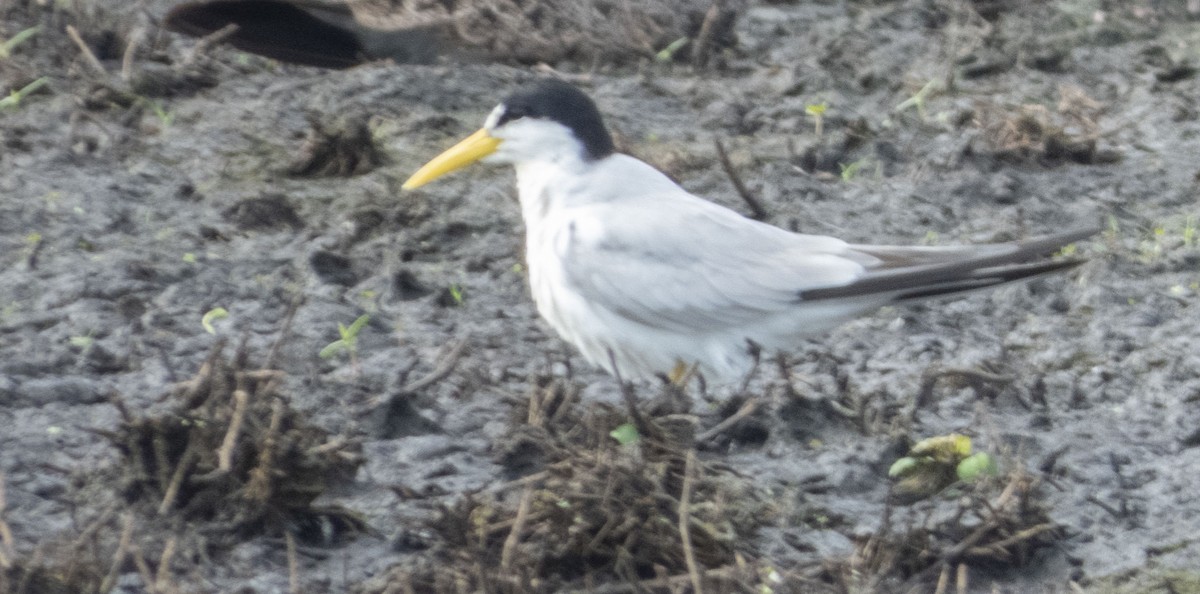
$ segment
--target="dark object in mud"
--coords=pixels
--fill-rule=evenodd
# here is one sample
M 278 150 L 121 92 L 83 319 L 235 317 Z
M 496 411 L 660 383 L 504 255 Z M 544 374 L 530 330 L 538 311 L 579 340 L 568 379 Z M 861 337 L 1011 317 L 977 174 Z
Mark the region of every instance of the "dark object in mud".
M 360 444 L 336 437 L 307 423 L 278 390 L 283 375 L 278 371 L 246 369 L 244 354 L 231 360 L 222 356 L 222 345 L 217 346 L 194 378 L 176 386 L 168 396 L 172 407 L 163 414 L 136 415 L 117 402 L 124 421 L 109 438 L 122 455 L 122 493 L 129 502 L 154 504 L 159 516 L 178 514 L 192 521 L 207 521 L 221 527 L 227 540 L 287 530 L 301 537 L 314 535 L 315 545 L 326 545 L 346 533 L 366 530 L 355 515 L 344 510 L 316 508 L 311 503 L 330 485 L 351 480 L 362 460 Z
M 368 173 L 384 163 L 384 157 L 375 144 L 366 117 L 358 114 L 339 118 L 328 126 L 315 116 L 309 118 L 310 128 L 299 155 L 287 170 L 290 175 L 302 177 L 347 177 Z
M 286 62 L 328 68 L 346 68 L 375 60 L 390 59 L 398 63 L 430 63 L 443 54 L 466 60 L 486 59 L 527 63 L 556 62 L 566 59 L 618 62 L 654 57 L 660 50 L 681 39 L 688 40 L 687 46 L 671 56 L 677 59 L 687 58 L 702 66 L 716 51 L 736 45 L 734 26 L 740 2 L 693 0 L 655 0 L 633 3 L 609 3 L 592 0 L 541 0 L 533 3 L 510 0 L 435 1 L 431 0 L 210 0 L 178 4 L 163 19 L 166 29 L 200 38 L 223 31 L 227 41 L 239 49 Z
M 408 558 L 378 578 L 360 586 L 359 592 L 541 592 L 610 587 L 631 591 L 666 591 L 666 585 L 702 583 L 707 591 L 744 591 L 758 579 L 756 567 L 744 560 L 753 553 L 743 548 L 759 525 L 766 521 L 768 506 L 750 481 L 719 465 L 698 459 L 690 447 L 692 437 L 679 438 L 673 427 L 695 418 L 682 414 L 644 417 L 657 437 L 643 434 L 624 444 L 613 437 L 614 429 L 627 422 L 626 410 L 607 405 L 581 403 L 579 386 L 552 379 L 536 384 L 525 404 L 516 408 L 508 441 L 496 444 L 498 462 L 514 472 L 514 480 L 488 493 L 470 494 L 445 507 L 428 526 L 430 550 Z
M 304 223 L 286 197 L 281 194 L 269 194 L 260 197 L 244 199 L 227 208 L 222 212 L 222 216 L 242 230 L 264 230 L 286 226 L 294 230 L 304 228 Z

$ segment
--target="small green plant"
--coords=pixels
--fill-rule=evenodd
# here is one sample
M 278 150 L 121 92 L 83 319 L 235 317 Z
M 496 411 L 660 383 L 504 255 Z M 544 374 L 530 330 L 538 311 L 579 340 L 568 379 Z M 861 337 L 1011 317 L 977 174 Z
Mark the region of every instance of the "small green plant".
M 340 353 L 344 352 L 349 355 L 353 368 L 358 369 L 357 348 L 357 339 L 358 335 L 370 319 L 369 315 L 363 314 L 348 326 L 338 323 L 339 339 L 327 345 L 318 352 L 320 358 L 330 358 Z
M 217 307 L 208 311 L 202 316 L 201 323 L 206 332 L 216 335 L 216 331 L 213 325 L 213 322 L 228 317 L 229 313 L 225 308 Z
M 929 97 L 938 87 L 938 79 L 935 78 L 928 81 L 921 89 L 904 101 L 899 104 L 894 108 L 894 112 L 898 113 L 906 110 L 911 107 L 915 107 L 923 120 L 926 116 L 925 102 Z
M 465 299 L 462 288 L 456 284 L 452 284 L 448 289 L 451 298 L 456 306 L 462 306 Z
M 807 105 L 804 110 L 808 115 L 812 116 L 814 120 L 814 130 L 815 134 L 819 139 L 823 134 L 823 119 L 828 107 L 827 103 L 823 101 L 819 103 Z
M 619 426 L 612 430 L 609 435 L 621 445 L 628 445 L 639 440 L 639 434 L 635 426 L 630 423 L 626 423 Z
M 864 158 L 848 164 L 839 164 L 841 171 L 840 176 L 843 182 L 849 183 L 853 180 L 861 169 L 866 163 L 868 159 Z
M 174 114 L 168 110 L 158 101 L 143 99 L 143 102 L 148 105 L 158 120 L 162 128 L 168 128 L 173 124 L 174 118 Z
M 23 30 L 19 32 L 11 38 L 0 43 L 0 60 L 4 60 L 10 57 L 16 48 L 40 32 L 42 26 L 35 26 Z
M 994 458 L 986 452 L 972 452 L 972 443 L 969 437 L 959 434 L 951 434 L 923 439 L 911 447 L 908 455 L 897 460 L 889 467 L 888 476 L 896 481 L 895 490 L 907 498 L 922 499 L 938 493 L 956 481 L 970 483 L 998 473 Z
M 1193 215 L 1188 215 L 1185 219 L 1184 226 L 1182 233 L 1183 242 L 1186 247 L 1191 248 L 1195 242 L 1197 230 L 1195 216 Z
M 675 54 L 685 46 L 691 39 L 687 37 L 682 37 L 671 42 L 663 49 L 656 53 L 655 58 L 658 62 L 671 62 L 674 58 Z
M 9 96 L 0 99 L 0 110 L 14 110 L 18 108 L 22 100 L 28 95 L 36 91 L 48 83 L 48 77 L 41 77 L 24 86 L 23 88 L 10 92 Z

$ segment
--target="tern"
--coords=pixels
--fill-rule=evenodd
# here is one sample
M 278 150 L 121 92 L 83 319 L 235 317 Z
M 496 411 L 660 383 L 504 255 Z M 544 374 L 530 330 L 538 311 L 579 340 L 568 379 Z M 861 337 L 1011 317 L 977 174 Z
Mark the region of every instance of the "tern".
M 760 351 L 796 350 L 805 339 L 882 306 L 966 292 L 1074 268 L 1083 260 L 1049 258 L 1060 248 L 1093 235 L 1099 229 L 1088 227 L 1016 242 L 942 247 L 851 244 L 833 237 L 794 233 L 750 218 L 689 193 L 646 162 L 617 152 L 596 104 L 576 86 L 550 79 L 512 94 L 491 112 L 481 129 L 427 163 L 403 184 L 408 191 L 478 161 L 513 165 L 526 234 L 528 279 L 538 311 L 561 338 L 575 346 L 587 361 L 622 379 L 668 377 L 675 381 L 694 369 L 706 379 L 730 383 L 751 371 Z

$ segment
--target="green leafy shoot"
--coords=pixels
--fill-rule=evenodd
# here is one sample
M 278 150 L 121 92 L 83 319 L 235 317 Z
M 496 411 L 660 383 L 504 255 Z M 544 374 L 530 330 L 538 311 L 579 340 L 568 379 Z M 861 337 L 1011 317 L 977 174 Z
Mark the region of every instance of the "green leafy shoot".
M 860 159 L 849 164 L 839 164 L 841 172 L 840 176 L 843 182 L 849 183 L 854 179 L 865 163 L 867 159 Z
M 804 110 L 808 115 L 812 116 L 814 120 L 814 130 L 815 134 L 819 139 L 823 134 L 823 123 L 824 115 L 828 108 L 828 104 L 823 101 L 819 103 L 807 105 Z
M 465 300 L 464 294 L 462 288 L 456 284 L 452 284 L 449 288 L 449 293 L 453 301 L 456 306 L 462 306 Z
M 33 81 L 19 90 L 14 90 L 6 97 L 0 99 L 0 110 L 4 110 L 17 109 L 20 105 L 21 101 L 28 95 L 40 89 L 48 83 L 48 77 L 42 77 Z
M 630 423 L 626 423 L 617 427 L 610 432 L 610 436 L 622 446 L 634 443 L 640 438 L 639 434 L 635 426 Z
M 348 328 L 339 322 L 338 327 L 340 338 L 321 349 L 318 354 L 322 358 L 329 358 L 341 352 L 348 352 L 352 358 L 356 358 L 357 349 L 356 346 L 357 336 L 370 319 L 370 315 L 364 314 L 356 319 Z
M 216 334 L 216 331 L 213 325 L 213 322 L 228 317 L 229 313 L 225 308 L 217 307 L 206 312 L 202 317 L 201 324 L 205 331 L 211 334 Z
M 674 40 L 656 54 L 655 59 L 659 62 L 671 62 L 674 58 L 675 54 L 685 46 L 691 39 L 687 37 L 681 37 L 681 38 Z
M 930 80 L 919 90 L 913 95 L 899 104 L 894 108 L 894 112 L 898 113 L 906 110 L 912 107 L 916 108 L 921 118 L 925 118 L 926 114 L 925 107 L 925 102 L 929 97 L 937 88 L 938 79 L 935 78 Z
M 16 48 L 40 32 L 42 26 L 35 26 L 23 30 L 19 32 L 11 38 L 0 43 L 0 60 L 8 59 Z

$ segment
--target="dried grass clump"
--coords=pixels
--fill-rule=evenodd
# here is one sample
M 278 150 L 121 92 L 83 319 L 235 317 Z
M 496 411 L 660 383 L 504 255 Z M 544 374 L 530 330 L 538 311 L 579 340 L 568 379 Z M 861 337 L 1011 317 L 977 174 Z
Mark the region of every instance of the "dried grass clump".
M 764 520 L 767 508 L 750 483 L 726 468 L 698 459 L 691 446 L 689 415 L 641 416 L 647 427 L 634 442 L 622 444 L 610 433 L 628 420 L 624 410 L 606 405 L 581 405 L 576 387 L 553 382 L 535 389 L 514 428 L 512 442 L 499 445 L 501 465 L 539 469 L 486 493 L 474 494 L 445 507 L 429 527 L 441 542 L 425 556 L 402 563 L 386 575 L 362 586 L 360 592 L 555 592 L 580 588 L 608 592 L 663 591 L 698 586 L 709 592 L 756 591 L 761 578 L 759 568 L 744 559 L 750 553 L 740 548 Z
M 967 591 L 972 568 L 998 571 L 1023 567 L 1037 549 L 1053 545 L 1065 537 L 1064 529 L 1050 518 L 1042 489 L 1044 484 L 1038 477 L 1022 469 L 1016 469 L 994 482 L 982 481 L 953 501 L 930 501 L 911 508 L 914 525 L 898 529 L 892 516 L 898 512 L 889 509 L 880 530 L 858 544 L 857 552 L 849 558 L 827 563 L 825 579 L 846 591 L 865 592 L 919 591 L 923 584 L 933 585 L 933 591 L 939 594 L 949 591 L 952 579 L 958 592 Z
M 132 503 L 149 502 L 156 507 L 158 516 L 180 515 L 187 520 L 211 521 L 222 530 L 212 532 L 217 541 L 265 533 L 281 534 L 285 528 L 304 537 L 305 526 L 330 522 L 338 528 L 357 526 L 353 515 L 343 511 L 315 509 L 311 503 L 332 483 L 351 480 L 362 459 L 359 444 L 335 437 L 307 422 L 278 391 L 282 375 L 279 371 L 247 369 L 244 352 L 230 360 L 222 356 L 222 345 L 218 344 L 195 377 L 176 386 L 168 396 L 173 406 L 164 414 L 135 415 L 118 402 L 124 422 L 109 438 L 121 454 L 122 495 Z
M 457 35 L 468 45 L 478 48 L 491 57 L 526 62 L 556 62 L 567 59 L 594 61 L 601 63 L 620 62 L 652 57 L 677 39 L 689 37 L 694 43 L 676 56 L 698 59 L 700 53 L 733 46 L 735 42 L 733 27 L 739 7 L 733 2 L 702 0 L 652 0 L 633 2 L 618 0 L 479 0 L 454 3 L 453 16 Z
M 1098 149 L 1098 141 L 1106 134 L 1098 124 L 1105 107 L 1075 87 L 1062 87 L 1060 91 L 1060 100 L 1053 110 L 1038 104 L 1028 104 L 1014 107 L 982 102 L 976 104 L 974 123 L 982 132 L 982 139 L 993 154 L 1002 158 L 1018 161 L 1036 161 L 1050 164 L 1069 161 L 1085 164 L 1114 161 L 1120 158 L 1115 152 Z

